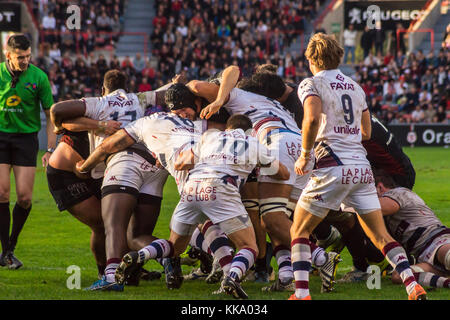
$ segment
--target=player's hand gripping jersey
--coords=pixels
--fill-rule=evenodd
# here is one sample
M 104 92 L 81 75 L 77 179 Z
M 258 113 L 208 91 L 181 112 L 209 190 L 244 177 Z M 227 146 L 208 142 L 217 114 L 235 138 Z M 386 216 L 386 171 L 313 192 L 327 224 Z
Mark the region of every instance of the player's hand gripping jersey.
M 341 165 L 356 164 L 368 164 L 366 157 L 366 152 L 361 143 L 361 122 L 362 112 L 367 109 L 365 94 L 359 85 L 350 78 L 341 73 L 338 69 L 321 71 L 311 78 L 304 79 L 299 86 L 298 94 L 303 106 L 307 97 L 312 96 L 318 96 L 322 101 L 322 117 L 316 141 L 315 153 L 316 161 L 316 167 L 319 168 Z
M 89 118 L 101 121 L 113 120 L 122 122 L 122 127 L 144 116 L 145 110 L 150 103 L 155 100 L 154 96 L 155 92 L 152 91 L 140 93 L 126 93 L 123 89 L 119 89 L 109 94 L 101 97 L 82 98 L 86 107 L 85 116 Z M 106 135 L 102 134 L 95 134 L 90 133 L 89 135 L 91 147 L 90 146 L 91 151 L 101 144 Z M 98 178 L 102 176 L 105 168 L 104 163 L 100 163 L 92 172 L 93 178 Z
M 194 146 L 193 150 L 196 160 L 194 168 L 190 170 L 189 178 L 219 178 L 238 187 L 244 184 L 248 176 L 257 165 L 261 165 L 266 166 L 276 160 L 265 146 L 261 145 L 256 138 L 246 135 L 242 129 L 222 131 L 210 130 L 203 134 L 201 141 Z M 277 172 L 277 168 L 272 169 L 272 173 L 270 168 L 261 168 L 263 174 L 273 174 Z
M 160 162 L 171 175 L 175 178 L 179 191 L 181 191 L 188 173 L 185 171 L 175 171 L 174 166 L 177 155 L 183 150 L 192 148 L 200 139 L 202 134 L 206 129 L 207 123 L 205 120 L 193 121 L 179 117 L 174 114 L 160 112 L 137 120 L 129 124 L 124 128 L 129 135 L 138 143 L 143 143 Z
M 280 103 L 267 97 L 246 91 L 234 87 L 230 93 L 229 101 L 223 107 L 231 114 L 244 114 L 248 116 L 252 122 L 254 131 L 257 133 L 261 130 L 268 127 L 278 127 L 287 129 L 296 132 L 300 131 L 295 121 L 290 112 L 283 107 Z

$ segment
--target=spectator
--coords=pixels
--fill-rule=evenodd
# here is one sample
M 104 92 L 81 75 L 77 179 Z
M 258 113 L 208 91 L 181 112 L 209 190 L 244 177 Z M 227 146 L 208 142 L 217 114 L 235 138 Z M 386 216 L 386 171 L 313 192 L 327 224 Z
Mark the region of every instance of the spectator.
M 148 83 L 148 79 L 147 77 L 143 77 L 142 80 L 143 81 L 139 84 L 138 89 L 139 92 L 151 91 L 152 89 L 151 85 Z
M 142 57 L 140 52 L 136 53 L 135 58 L 134 58 L 132 63 L 134 67 L 135 70 L 139 73 L 143 72 L 142 71 L 145 67 L 146 63 L 144 59 Z
M 363 50 L 363 57 L 364 59 L 367 57 L 373 46 L 374 41 L 373 38 L 373 32 L 368 28 L 370 27 L 366 26 L 363 33 L 361 37 L 360 43 Z
M 427 106 L 427 108 L 424 112 L 424 122 L 428 123 L 432 123 L 433 121 L 433 120 L 437 114 L 437 112 L 436 110 L 430 102 Z
M 420 105 L 418 105 L 414 108 L 416 109 L 411 113 L 411 118 L 412 122 L 419 123 L 417 122 L 421 122 L 425 119 L 425 115 Z
M 355 54 L 356 40 L 357 32 L 354 28 L 353 24 L 350 24 L 348 28 L 349 29 L 345 29 L 343 34 L 344 40 L 344 59 L 343 61 L 345 65 L 347 62 L 348 55 L 350 52 L 352 57 L 351 60 L 353 65 L 355 62 Z
M 437 111 L 434 122 L 441 123 L 447 123 L 447 116 L 443 106 L 441 105 L 439 105 Z

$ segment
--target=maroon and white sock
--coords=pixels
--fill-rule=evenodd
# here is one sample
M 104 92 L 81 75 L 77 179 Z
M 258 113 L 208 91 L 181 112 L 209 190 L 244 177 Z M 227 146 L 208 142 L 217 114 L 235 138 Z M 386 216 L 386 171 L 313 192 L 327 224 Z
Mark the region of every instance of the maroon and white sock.
M 231 263 L 233 259 L 233 253 L 234 251 L 230 244 L 229 240 L 225 233 L 223 233 L 218 225 L 214 225 L 211 221 L 207 221 L 203 226 L 202 230 L 205 240 L 205 242 L 208 246 L 214 258 L 218 259 L 220 265 L 225 275 L 227 275 L 231 267 Z
M 237 281 L 240 281 L 254 263 L 256 258 L 256 253 L 253 249 L 249 248 L 243 248 L 239 250 L 232 260 L 231 267 L 229 274 L 230 277 Z
M 313 265 L 319 268 L 323 266 L 327 261 L 327 254 L 324 249 L 316 245 L 315 243 L 311 242 L 310 241 L 311 253 L 311 257 L 312 261 L 311 261 Z
M 191 237 L 190 243 L 189 243 L 191 247 L 195 247 L 200 249 L 205 252 L 211 254 L 211 252 L 205 240 L 204 236 L 198 228 L 196 228 L 193 233 Z
M 171 257 L 173 253 L 173 245 L 170 241 L 163 239 L 157 239 L 149 245 L 138 251 L 139 257 L 137 263 L 145 262 L 152 259 Z
M 295 293 L 296 297 L 300 299 L 306 297 L 310 295 L 309 290 L 309 273 L 311 266 L 311 248 L 309 239 L 305 238 L 295 238 L 291 243 L 291 258 L 295 281 Z
M 111 283 L 116 282 L 115 279 L 115 273 L 121 261 L 121 259 L 119 258 L 112 258 L 107 260 L 107 265 L 105 269 L 104 274 L 106 278 L 106 281 Z
M 430 272 L 414 272 L 414 275 L 420 285 L 425 286 L 439 288 L 450 288 L 450 278 L 442 277 Z
M 393 268 L 397 271 L 401 278 L 406 288 L 408 295 L 412 292 L 417 283 L 407 258 L 407 255 L 403 247 L 398 243 L 398 242 L 394 241 L 387 244 L 382 250 L 382 251 L 386 258 Z
M 282 245 L 278 245 L 280 246 L 275 247 L 273 252 L 277 262 L 278 268 L 278 277 L 282 283 L 285 283 L 294 278 L 292 266 L 291 261 L 291 253 L 290 248 L 287 247 Z

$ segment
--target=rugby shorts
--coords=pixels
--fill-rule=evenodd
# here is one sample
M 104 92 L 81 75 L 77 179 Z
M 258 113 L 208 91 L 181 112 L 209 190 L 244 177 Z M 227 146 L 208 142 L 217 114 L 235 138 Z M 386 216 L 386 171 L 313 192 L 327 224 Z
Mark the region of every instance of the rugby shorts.
M 307 184 L 313 168 L 315 162 L 311 161 L 310 162 L 307 169 L 310 173 L 302 176 L 295 174 L 295 164 L 301 153 L 302 136 L 298 133 L 289 130 L 281 129 L 273 129 L 267 133 L 267 134 L 263 139 L 263 144 L 270 150 L 272 155 L 276 157 L 284 166 L 286 166 L 290 173 L 290 178 L 287 180 L 278 180 L 262 174 L 263 170 L 260 171 L 260 175 L 258 177 L 258 182 L 267 182 L 272 183 L 293 185 L 296 189 L 304 189 Z
M 333 210 L 338 211 L 342 203 L 346 206 L 354 208 L 358 214 L 366 214 L 380 209 L 380 205 L 375 186 L 373 176 L 370 165 L 365 164 L 361 165 L 350 165 L 327 167 L 314 170 L 310 180 L 301 195 L 297 204 L 312 214 L 321 218 L 325 217 L 329 210 Z
M 10 133 L 0 132 L 0 163 L 28 167 L 36 167 L 37 157 L 39 146 L 38 133 Z
M 84 201 L 92 196 L 96 196 L 99 200 L 101 197 L 100 186 L 101 188 L 102 179 L 82 179 L 78 177 L 72 172 L 53 168 L 52 166 L 48 165 L 46 172 L 49 190 L 55 201 L 60 212 L 61 211 L 68 210 L 73 206 Z
M 180 196 L 180 200 L 172 216 L 171 225 L 171 229 L 180 234 L 187 233 L 183 231 L 183 226 L 191 226 L 200 224 L 209 219 L 215 224 L 220 225 L 223 232 L 229 234 L 234 232 L 251 226 L 251 221 L 249 225 L 247 211 L 242 203 L 238 188 L 232 184 L 224 183 L 222 179 L 214 178 L 199 179 L 191 178 L 184 186 Z M 228 222 L 233 221 L 233 223 L 226 223 Z
M 102 197 L 112 193 L 129 193 L 137 197 L 140 194 L 146 194 L 162 198 L 163 192 L 163 188 L 168 176 L 168 172 L 164 169 L 160 168 L 150 163 L 136 152 L 130 151 L 124 151 L 114 154 L 108 162 L 103 179 L 102 190 Z

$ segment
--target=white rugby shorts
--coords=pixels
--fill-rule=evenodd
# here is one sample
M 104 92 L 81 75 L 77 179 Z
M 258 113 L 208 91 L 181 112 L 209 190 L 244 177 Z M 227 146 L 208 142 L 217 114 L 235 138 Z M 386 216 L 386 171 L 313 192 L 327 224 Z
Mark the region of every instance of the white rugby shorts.
M 297 189 L 304 189 L 307 184 L 314 165 L 314 161 L 310 161 L 306 169 L 310 171 L 308 174 L 300 176 L 295 173 L 295 163 L 300 156 L 301 152 L 302 136 L 298 133 L 285 129 L 271 129 L 264 138 L 262 143 L 270 150 L 272 155 L 276 157 L 282 164 L 286 166 L 290 173 L 290 178 L 287 180 L 279 180 L 263 175 L 258 175 L 258 182 L 267 182 L 272 183 L 293 185 Z
M 151 164 L 141 156 L 134 152 L 123 151 L 113 155 L 107 165 L 103 181 L 102 188 L 104 187 L 117 185 L 130 187 L 136 189 L 139 193 L 143 193 L 158 197 L 162 197 L 163 192 L 163 188 L 168 176 L 168 172 L 164 169 L 159 168 Z
M 370 165 L 365 164 L 363 165 L 349 165 L 328 167 L 314 170 L 312 174 L 311 178 L 302 193 L 298 202 L 300 206 L 312 214 L 321 218 L 325 217 L 330 209 L 338 211 L 342 203 L 346 206 L 354 208 L 358 214 L 366 214 L 381 209 L 375 186 L 373 176 Z
M 180 196 L 180 200 L 172 216 L 171 225 L 171 229 L 178 233 L 182 231 L 176 231 L 183 229 L 178 225 L 196 225 L 202 223 L 208 219 L 222 227 L 222 223 L 228 220 L 243 216 L 248 217 L 247 211 L 242 203 L 238 188 L 230 184 L 226 184 L 220 179 L 215 178 L 199 179 L 193 178 L 187 181 Z M 251 226 L 245 220 L 234 226 L 232 231 L 228 226 L 228 230 L 221 230 L 228 234 Z

